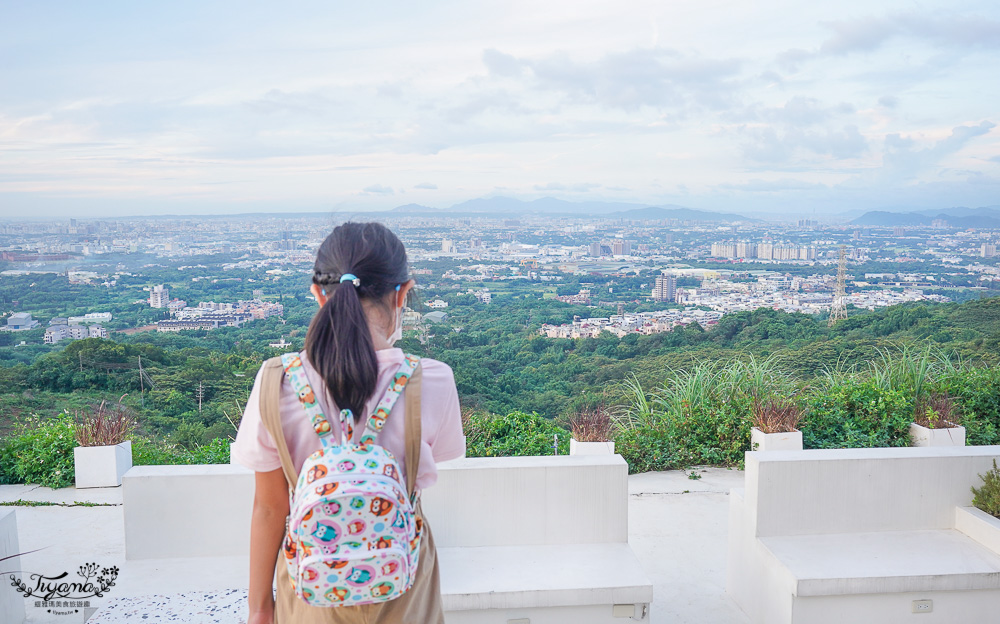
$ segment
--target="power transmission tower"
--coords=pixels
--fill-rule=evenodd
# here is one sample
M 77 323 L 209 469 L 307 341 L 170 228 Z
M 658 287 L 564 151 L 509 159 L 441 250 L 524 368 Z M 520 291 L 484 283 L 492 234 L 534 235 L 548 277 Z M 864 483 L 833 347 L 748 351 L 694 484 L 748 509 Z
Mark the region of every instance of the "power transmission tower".
M 828 323 L 828 327 L 833 327 L 839 319 L 847 319 L 846 300 L 846 245 L 841 245 L 839 251 L 839 263 L 837 277 L 837 282 Z
M 204 387 L 203 382 L 200 381 L 197 388 L 196 395 L 198 399 L 199 413 L 201 413 L 202 409 L 202 403 L 204 396 Z
M 141 405 L 144 409 L 144 393 L 145 385 L 148 381 L 151 390 L 155 388 L 155 385 L 152 380 L 142 367 L 141 358 L 141 354 L 138 358 L 138 363 L 141 391 Z

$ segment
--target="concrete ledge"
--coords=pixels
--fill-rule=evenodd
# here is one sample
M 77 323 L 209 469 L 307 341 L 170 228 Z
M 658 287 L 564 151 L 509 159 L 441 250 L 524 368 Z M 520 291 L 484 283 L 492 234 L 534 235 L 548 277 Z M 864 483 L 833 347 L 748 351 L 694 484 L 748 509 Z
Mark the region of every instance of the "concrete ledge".
M 930 591 L 951 591 L 1000 589 L 1000 555 L 986 550 L 982 546 L 959 531 L 951 530 L 927 530 L 827 535 L 816 535 L 762 538 L 761 542 L 795 577 L 795 596 L 825 596 L 851 594 L 885 594 Z
M 4 573 L 0 579 L 0 621 L 4 624 L 21 624 L 25 618 L 25 604 L 23 596 L 16 592 L 9 579 L 9 574 L 20 572 L 20 556 L 0 561 L 0 572 Z M 0 508 L 0 559 L 20 553 L 15 510 Z
M 609 605 L 620 604 L 649 604 L 652 600 L 652 585 L 628 544 L 586 544 L 579 545 L 461 548 L 439 548 L 442 593 L 445 611 L 498 610 L 599 605 Z
M 471 458 L 456 460 L 440 466 L 438 484 L 422 493 L 423 505 L 439 548 L 450 547 L 624 543 L 628 540 L 628 465 L 619 455 L 585 455 L 499 458 Z
M 254 473 L 242 466 L 226 465 L 178 465 L 174 466 L 137 466 L 128 471 L 122 479 L 126 559 L 164 558 L 247 555 L 249 550 L 249 531 L 254 489 Z
M 1000 519 L 994 517 L 977 508 L 971 507 L 957 507 L 955 511 L 955 528 L 994 553 L 1000 555 Z

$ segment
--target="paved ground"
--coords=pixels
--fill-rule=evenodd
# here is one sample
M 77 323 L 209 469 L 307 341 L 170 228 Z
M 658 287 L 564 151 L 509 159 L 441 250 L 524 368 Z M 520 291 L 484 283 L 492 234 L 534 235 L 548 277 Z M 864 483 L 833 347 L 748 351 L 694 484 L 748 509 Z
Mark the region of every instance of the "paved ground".
M 634 475 L 629 478 L 629 509 L 630 543 L 654 584 L 654 602 L 651 607 L 651 621 L 657 624 L 744 624 L 749 621 L 724 593 L 728 492 L 731 487 L 742 487 L 743 472 L 713 468 L 696 470 L 699 480 L 689 479 L 689 472 L 675 471 Z M 95 507 L 16 506 L 20 551 L 44 548 L 22 558 L 22 570 L 53 575 L 65 571 L 73 575 L 79 566 L 92 562 L 102 567 L 117 566 L 120 570 L 116 584 L 108 596 L 119 597 L 226 589 L 232 586 L 228 579 L 246 577 L 246 558 L 208 558 L 126 562 L 124 555 L 123 520 L 121 488 L 76 490 L 72 487 L 59 490 L 29 486 L 0 486 L 0 503 L 20 500 L 64 503 L 85 502 L 101 504 Z M 27 604 L 28 623 L 76 624 L 84 621 L 84 611 L 69 615 L 52 614 L 30 600 Z M 103 605 L 102 599 L 93 599 L 92 607 Z

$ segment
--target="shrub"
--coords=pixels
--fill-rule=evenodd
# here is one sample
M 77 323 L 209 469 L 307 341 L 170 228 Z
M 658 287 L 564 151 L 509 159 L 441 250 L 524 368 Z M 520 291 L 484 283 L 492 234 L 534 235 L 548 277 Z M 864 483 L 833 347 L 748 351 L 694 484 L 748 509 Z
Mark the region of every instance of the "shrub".
M 199 464 L 226 464 L 230 463 L 230 441 L 225 438 L 216 438 L 207 444 L 201 445 L 190 452 L 191 461 L 188 463 Z
M 126 441 L 135 428 L 135 422 L 130 410 L 122 404 L 120 399 L 117 404 L 109 407 L 105 401 L 101 402 L 99 407 L 93 412 L 82 417 L 77 413 L 79 421 L 76 427 L 76 439 L 79 445 L 84 447 L 116 445 Z
M 803 436 L 803 448 L 860 448 L 909 446 L 908 432 L 909 425 L 912 421 L 913 402 L 903 390 L 886 388 L 875 380 L 846 379 L 840 385 L 823 390 L 813 398 L 800 426 Z
M 635 473 L 670 470 L 685 467 L 676 455 L 673 438 L 666 431 L 654 429 L 637 429 L 622 431 L 615 439 L 615 451 L 623 457 L 628 464 L 629 473 Z
M 972 368 L 967 370 L 951 372 L 943 376 L 938 385 L 939 390 L 947 393 L 956 400 L 961 409 L 968 443 L 972 445 L 991 445 L 1000 443 L 1000 368 Z
M 601 405 L 591 408 L 583 409 L 572 417 L 569 422 L 573 438 L 579 442 L 605 442 L 611 440 L 613 425 L 612 419 L 605 406 Z
M 76 445 L 73 418 L 64 414 L 54 419 L 44 420 L 34 417 L 16 423 L 13 434 L 0 445 L 0 482 L 34 484 L 55 488 L 68 487 L 74 484 L 74 454 L 73 449 Z
M 184 448 L 177 445 L 142 437 L 136 437 L 132 442 L 133 465 L 167 465 L 190 464 L 226 464 L 230 462 L 230 440 L 223 438 L 214 439 L 207 444 L 195 446 L 190 450 Z
M 553 455 L 553 435 L 558 436 L 558 446 L 559 454 L 568 454 L 570 433 L 549 420 L 535 413 L 513 412 L 504 416 L 472 413 L 463 416 L 463 427 L 467 440 L 467 457 L 493 457 Z
M 932 429 L 943 428 L 961 424 L 961 417 L 959 409 L 955 401 L 946 394 L 934 393 L 917 401 L 913 421 L 919 425 Z
M 746 397 L 736 397 L 728 400 L 715 400 L 710 403 L 686 407 L 679 413 L 670 413 L 665 416 L 662 428 L 674 440 L 674 454 L 680 466 L 706 465 L 743 466 L 744 452 L 750 448 L 750 399 Z
M 979 477 L 983 480 L 983 484 L 980 488 L 972 487 L 973 499 L 973 505 L 979 509 L 995 517 L 1000 518 L 1000 470 L 997 466 L 996 460 L 994 460 L 992 470 Z
M 762 401 L 755 400 L 752 405 L 753 425 L 763 433 L 783 433 L 796 431 L 799 422 L 801 418 L 801 411 L 797 405 L 781 398 L 772 398 Z
M 132 459 L 133 465 L 166 465 L 185 464 L 189 463 L 190 453 L 184 449 L 169 443 L 140 436 L 134 436 L 132 442 Z

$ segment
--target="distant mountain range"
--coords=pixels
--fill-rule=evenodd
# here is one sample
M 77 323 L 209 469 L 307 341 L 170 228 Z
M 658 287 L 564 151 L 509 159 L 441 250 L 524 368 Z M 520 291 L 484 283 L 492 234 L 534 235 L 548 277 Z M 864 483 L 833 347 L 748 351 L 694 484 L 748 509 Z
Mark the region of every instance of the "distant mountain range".
M 392 209 L 393 214 L 425 215 L 430 216 L 453 215 L 459 216 L 508 215 L 512 217 L 524 215 L 577 216 L 598 216 L 631 220 L 670 220 L 720 222 L 757 221 L 738 214 L 697 210 L 677 205 L 651 206 L 640 204 L 613 202 L 574 202 L 548 197 L 527 201 L 501 196 L 487 198 L 479 198 L 459 203 L 445 209 L 437 209 L 417 204 L 408 204 Z
M 923 226 L 930 225 L 936 220 L 944 220 L 949 226 L 961 228 L 1000 228 L 1000 207 L 992 206 L 976 208 L 960 207 L 942 210 L 932 209 L 902 213 L 879 211 L 870 211 L 851 221 L 852 225 L 871 226 Z

